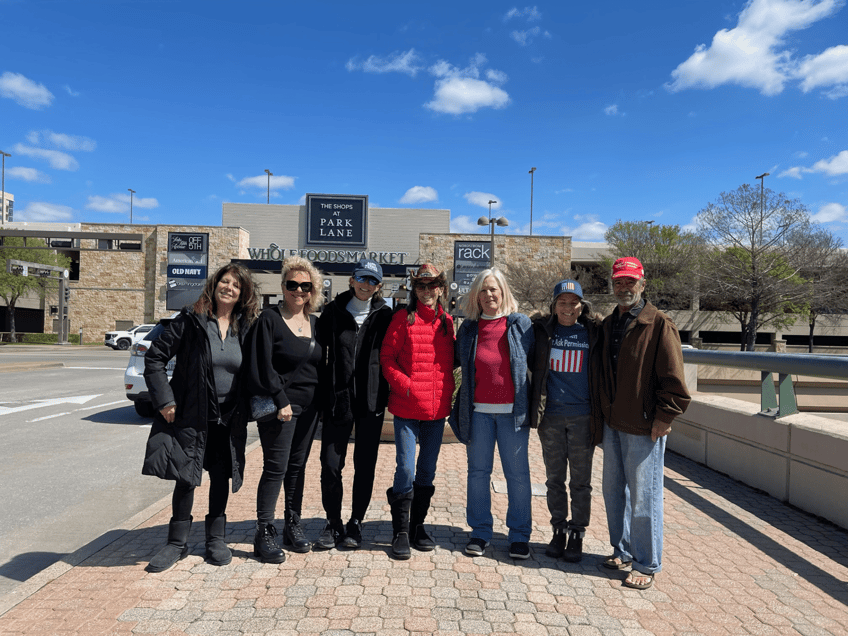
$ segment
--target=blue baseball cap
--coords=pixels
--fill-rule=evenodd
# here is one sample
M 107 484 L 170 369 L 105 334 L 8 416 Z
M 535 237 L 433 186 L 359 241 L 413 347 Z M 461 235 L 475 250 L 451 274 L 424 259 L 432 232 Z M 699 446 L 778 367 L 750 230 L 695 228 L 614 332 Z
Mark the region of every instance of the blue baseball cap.
M 353 273 L 353 276 L 369 276 L 376 279 L 378 283 L 382 282 L 383 275 L 381 266 L 376 261 L 369 259 L 360 259 Z
M 553 302 L 555 302 L 558 296 L 564 293 L 571 293 L 577 295 L 582 301 L 583 297 L 583 292 L 581 286 L 577 281 L 570 279 L 562 280 L 555 286 L 553 294 Z

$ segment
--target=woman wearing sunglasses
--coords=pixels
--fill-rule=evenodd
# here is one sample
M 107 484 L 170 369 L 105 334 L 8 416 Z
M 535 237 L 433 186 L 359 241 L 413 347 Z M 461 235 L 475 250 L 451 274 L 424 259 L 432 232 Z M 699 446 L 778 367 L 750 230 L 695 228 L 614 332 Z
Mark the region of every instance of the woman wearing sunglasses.
M 283 563 L 285 556 L 278 542 L 274 523 L 276 503 L 284 485 L 285 517 L 282 544 L 295 552 L 308 552 L 312 545 L 306 538 L 300 522 L 304 483 L 304 471 L 317 427 L 317 392 L 322 347 L 314 340 L 316 317 L 311 314 L 321 305 L 323 277 L 311 262 L 298 256 L 284 260 L 282 267 L 283 300 L 275 307 L 263 310 L 248 342 L 250 357 L 248 384 L 251 395 L 271 396 L 278 410 L 275 420 L 257 422 L 263 453 L 263 469 L 257 492 L 257 528 L 254 540 L 255 555 L 265 563 Z
M 371 500 L 380 440 L 389 390 L 380 368 L 380 348 L 393 313 L 381 296 L 382 267 L 373 260 L 363 259 L 358 262 L 349 281 L 349 289 L 341 293 L 325 307 L 317 323 L 317 329 L 323 349 L 322 388 L 323 427 L 321 438 L 321 480 L 322 502 L 328 520 L 313 548 L 328 550 L 340 545 L 350 549 L 360 548 L 362 540 L 361 525 Z M 353 453 L 354 471 L 350 520 L 343 526 L 341 511 L 344 490 L 342 478 L 350 437 L 355 427 L 355 442 Z
M 455 384 L 453 375 L 454 339 L 453 318 L 445 311 L 446 276 L 430 263 L 424 263 L 411 278 L 413 288 L 408 307 L 394 314 L 383 344 L 380 356 L 383 372 L 390 386 L 388 409 L 393 414 L 397 464 L 393 485 L 386 493 L 392 514 L 393 534 L 391 556 L 396 559 L 410 559 L 410 530 L 413 547 L 428 552 L 436 547 L 423 525 L 435 489 L 433 483 L 444 430 L 445 419 L 449 413 Z M 420 447 L 416 465 L 416 439 Z

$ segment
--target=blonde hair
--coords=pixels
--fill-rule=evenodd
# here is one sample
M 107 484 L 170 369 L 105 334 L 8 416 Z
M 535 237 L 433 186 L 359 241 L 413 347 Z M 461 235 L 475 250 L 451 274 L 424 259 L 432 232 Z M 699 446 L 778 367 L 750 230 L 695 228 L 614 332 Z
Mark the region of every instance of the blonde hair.
M 304 308 L 304 313 L 312 313 L 318 310 L 321 306 L 323 302 L 323 276 L 311 261 L 298 256 L 292 256 L 283 261 L 281 272 L 281 279 L 283 287 L 287 279 L 287 275 L 291 272 L 297 272 L 299 271 L 307 273 L 313 286 L 309 302 Z
M 462 310 L 467 319 L 475 320 L 479 319 L 482 312 L 479 302 L 479 295 L 487 277 L 493 277 L 502 293 L 501 305 L 499 308 L 499 312 L 504 315 L 509 315 L 518 311 L 518 305 L 511 292 L 505 276 L 501 270 L 497 268 L 489 268 L 479 273 L 473 281 L 468 293 L 462 298 Z

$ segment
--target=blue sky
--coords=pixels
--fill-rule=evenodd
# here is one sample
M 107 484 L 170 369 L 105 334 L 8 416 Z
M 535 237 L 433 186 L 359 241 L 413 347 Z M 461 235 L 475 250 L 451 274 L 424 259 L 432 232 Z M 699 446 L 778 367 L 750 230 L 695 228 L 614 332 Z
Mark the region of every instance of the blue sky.
M 15 220 L 127 223 L 132 188 L 134 222 L 219 225 L 223 202 L 266 202 L 267 169 L 271 171 L 271 203 L 296 204 L 308 193 L 368 194 L 371 206 L 450 208 L 452 231 L 486 231 L 475 223 L 494 199 L 493 212 L 510 220 L 507 233 L 530 233 L 531 167 L 537 167 L 533 177 L 533 233 L 596 241 L 618 218 L 688 226 L 703 206 L 767 171 L 766 187 L 802 200 L 815 218 L 848 243 L 848 17 L 844 0 L 667 1 L 515 4 L 510 2 L 260 2 L 0 0 L 0 149 L 13 155 L 6 159 L 6 190 L 15 195 Z

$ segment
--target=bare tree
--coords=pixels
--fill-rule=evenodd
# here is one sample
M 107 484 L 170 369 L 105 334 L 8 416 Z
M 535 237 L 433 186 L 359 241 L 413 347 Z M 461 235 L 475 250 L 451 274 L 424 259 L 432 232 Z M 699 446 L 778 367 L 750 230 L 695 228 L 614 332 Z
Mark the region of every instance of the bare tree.
M 593 283 L 593 273 L 588 269 L 578 267 L 575 271 L 561 262 L 538 262 L 503 267 L 511 290 L 522 310 L 529 314 L 538 313 L 543 314 L 548 311 L 552 300 L 551 295 L 556 284 L 563 279 L 570 278 L 578 281 L 586 293 Z
M 804 289 L 804 306 L 801 313 L 806 314 L 809 326 L 808 347 L 809 354 L 814 352 L 814 337 L 817 320 L 823 315 L 848 313 L 848 290 L 844 283 L 848 273 L 848 251 L 841 249 L 842 241 L 826 229 L 820 228 L 806 237 L 802 274 L 805 280 Z
M 757 329 L 768 324 L 783 325 L 795 323 L 792 313 L 803 303 L 804 287 L 800 272 L 811 229 L 808 211 L 802 203 L 767 189 L 760 191 L 746 184 L 734 191 L 722 193 L 716 202 L 708 204 L 697 216 L 700 234 L 712 248 L 707 252 L 701 279 L 702 288 L 717 304 L 735 316 L 741 324 L 741 350 L 753 351 Z
M 611 270 L 613 259 L 624 256 L 632 256 L 638 258 L 645 268 L 645 276 L 650 288 L 649 294 L 653 303 L 661 308 L 689 308 L 692 294 L 696 291 L 697 272 L 705 249 L 704 241 L 696 234 L 683 230 L 677 225 L 654 225 L 652 221 L 618 221 L 605 232 L 605 240 L 613 252 L 614 257 L 602 256 L 607 271 Z

